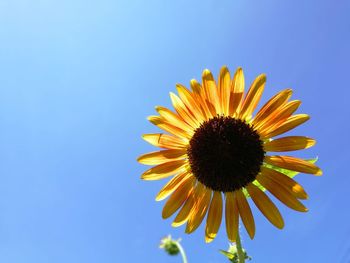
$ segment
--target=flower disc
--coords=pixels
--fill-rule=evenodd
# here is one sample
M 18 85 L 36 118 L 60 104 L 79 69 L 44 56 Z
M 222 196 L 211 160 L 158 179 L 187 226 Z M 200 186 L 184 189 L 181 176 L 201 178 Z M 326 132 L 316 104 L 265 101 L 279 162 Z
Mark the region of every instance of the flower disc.
M 190 141 L 190 145 L 188 149 L 189 162 L 194 176 L 202 183 L 209 188 L 215 191 L 228 192 L 239 189 L 254 181 L 259 172 L 264 159 L 265 154 L 262 141 L 256 131 L 248 124 L 242 120 L 227 116 L 216 116 L 203 123 L 195 132 Z

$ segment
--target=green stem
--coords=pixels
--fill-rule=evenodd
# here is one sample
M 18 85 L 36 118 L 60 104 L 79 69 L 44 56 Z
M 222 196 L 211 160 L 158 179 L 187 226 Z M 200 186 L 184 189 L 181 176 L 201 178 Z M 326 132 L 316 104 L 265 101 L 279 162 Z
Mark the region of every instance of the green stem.
M 236 241 L 237 254 L 238 254 L 239 263 L 245 263 L 245 256 L 242 248 L 239 232 L 238 230 Z
M 182 257 L 183 263 L 188 263 L 187 258 L 185 252 L 183 248 L 177 240 L 176 243 L 176 244 L 180 252 Z

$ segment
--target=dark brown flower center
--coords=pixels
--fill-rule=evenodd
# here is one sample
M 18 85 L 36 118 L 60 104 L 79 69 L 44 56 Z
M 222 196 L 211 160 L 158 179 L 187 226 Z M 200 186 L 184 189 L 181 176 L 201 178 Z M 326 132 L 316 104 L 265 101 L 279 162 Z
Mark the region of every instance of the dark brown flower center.
M 203 123 L 195 132 L 189 143 L 188 153 L 191 169 L 195 177 L 202 183 L 209 188 L 216 191 L 229 192 L 242 188 L 255 179 L 260 170 L 265 154 L 262 142 L 257 132 L 248 124 L 241 120 L 230 117 L 217 116 Z

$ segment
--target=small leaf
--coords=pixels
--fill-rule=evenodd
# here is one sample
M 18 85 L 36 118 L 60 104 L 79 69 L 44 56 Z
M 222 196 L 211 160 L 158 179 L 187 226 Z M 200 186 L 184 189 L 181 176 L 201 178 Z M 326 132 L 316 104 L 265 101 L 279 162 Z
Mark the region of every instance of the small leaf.
M 235 255 L 235 254 L 228 252 L 224 250 L 220 250 L 222 249 L 218 250 L 230 260 L 234 259 Z

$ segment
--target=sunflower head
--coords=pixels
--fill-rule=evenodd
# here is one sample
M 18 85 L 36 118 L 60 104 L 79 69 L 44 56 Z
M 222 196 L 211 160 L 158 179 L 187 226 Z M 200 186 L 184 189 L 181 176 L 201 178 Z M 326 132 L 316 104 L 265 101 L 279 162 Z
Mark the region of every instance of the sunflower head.
M 175 112 L 159 105 L 156 109 L 159 115 L 149 117 L 149 121 L 161 129 L 162 133 L 142 135 L 146 141 L 162 150 L 144 154 L 137 159 L 140 163 L 154 166 L 143 173 L 141 178 L 147 180 L 156 180 L 172 177 L 168 183 L 161 189 L 156 198 L 159 201 L 169 197 L 163 209 L 162 216 L 168 218 L 178 211 L 172 225 L 176 227 L 186 223 L 186 232 L 190 233 L 197 229 L 206 215 L 205 238 L 208 243 L 214 239 L 220 227 L 223 213 L 225 217 L 226 231 L 230 241 L 235 241 L 240 218 L 252 239 L 255 234 L 255 223 L 247 197 L 251 197 L 252 201 L 268 220 L 278 228 L 283 228 L 284 222 L 280 212 L 265 192 L 265 189 L 287 206 L 302 213 L 308 210 L 299 200 L 308 198 L 306 192 L 297 182 L 281 171 L 292 171 L 318 175 L 322 174 L 321 170 L 310 162 L 290 155 L 270 155 L 269 152 L 287 152 L 309 148 L 315 144 L 315 140 L 304 136 L 289 136 L 274 138 L 291 130 L 308 120 L 309 116 L 305 114 L 294 114 L 301 102 L 297 100 L 289 100 L 293 90 L 285 89 L 275 95 L 253 116 L 265 86 L 266 78 L 263 74 L 255 79 L 244 96 L 245 87 L 243 70 L 239 67 L 232 78 L 227 67 L 222 67 L 217 82 L 209 70 L 204 70 L 201 84 L 195 80 L 191 80 L 191 90 L 181 85 L 177 85 L 178 96 L 170 92 L 170 96 Z

